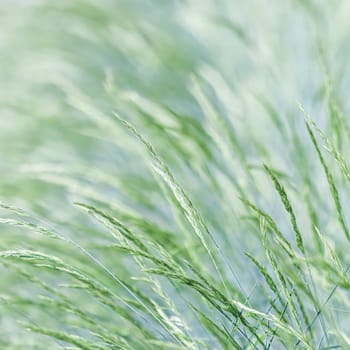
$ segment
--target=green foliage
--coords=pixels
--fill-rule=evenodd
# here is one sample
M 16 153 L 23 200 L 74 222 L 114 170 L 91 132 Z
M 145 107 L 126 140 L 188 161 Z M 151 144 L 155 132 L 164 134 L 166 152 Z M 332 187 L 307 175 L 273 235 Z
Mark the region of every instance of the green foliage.
M 350 174 L 348 151 L 350 146 L 348 93 L 349 1 L 273 1 L 263 6 L 260 1 L 216 0 L 135 0 L 17 1 L 3 0 L 0 5 L 1 34 L 0 129 L 0 349 L 202 350 L 259 349 L 348 349 L 350 262 L 348 258 Z

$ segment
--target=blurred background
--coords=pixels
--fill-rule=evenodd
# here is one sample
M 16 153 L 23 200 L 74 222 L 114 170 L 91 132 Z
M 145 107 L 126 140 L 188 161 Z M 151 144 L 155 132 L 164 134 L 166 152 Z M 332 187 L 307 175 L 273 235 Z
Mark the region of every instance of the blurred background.
M 120 121 L 117 116 L 129 121 L 152 144 L 203 217 L 222 250 L 225 272 L 231 266 L 245 293 L 251 293 L 258 306 L 262 299 L 256 287 L 258 274 L 254 269 L 244 272 L 246 250 L 258 255 L 261 243 L 239 198 L 245 195 L 273 216 L 289 237 L 294 237 L 277 195 L 261 170 L 263 162 L 269 164 L 283 180 L 289 192 L 308 244 L 313 245 L 311 212 L 316 210 L 318 223 L 341 245 L 343 239 L 329 214 L 334 207 L 325 188 L 326 180 L 306 132 L 303 114 L 297 104 L 302 104 L 319 126 L 328 130 L 341 150 L 348 154 L 347 142 L 340 137 L 330 115 L 329 98 L 330 80 L 333 97 L 346 116 L 349 110 L 348 88 L 350 47 L 348 17 L 350 6 L 349 1 L 285 0 L 258 1 L 213 0 L 63 0 L 56 2 L 44 0 L 0 0 L 0 200 L 30 211 L 37 223 L 49 225 L 87 249 L 128 282 L 141 273 L 129 257 L 111 251 L 112 237 L 72 203 L 79 201 L 97 204 L 113 213 L 134 229 L 168 243 L 170 254 L 181 254 L 194 249 L 205 266 L 209 264 L 186 221 L 174 203 L 173 195 L 154 178 L 145 148 Z M 64 329 L 72 317 L 49 309 L 41 313 L 27 301 L 42 293 L 39 286 L 24 280 L 12 269 L 5 266 L 1 270 L 0 294 L 23 297 L 20 307 L 5 296 L 0 315 L 2 348 L 59 348 L 50 338 L 27 334 L 16 322 L 23 319 L 35 324 L 47 324 Z M 97 272 L 75 247 L 4 224 L 0 229 L 2 250 L 22 248 L 52 252 L 74 265 L 92 273 Z M 81 293 L 63 288 L 62 292 L 100 317 L 101 324 L 112 324 L 109 313 Z M 187 321 L 194 319 L 185 302 L 170 284 L 165 287 Z M 60 289 L 65 279 L 42 273 L 49 284 Z M 193 336 L 203 337 L 203 331 L 193 322 Z M 153 293 L 139 281 L 134 284 L 148 295 Z M 342 181 L 341 201 L 347 196 L 349 189 Z M 116 318 L 113 327 L 123 327 L 123 322 Z M 100 277 L 107 285 L 114 285 L 105 275 Z M 4 208 L 1 217 L 13 217 Z M 82 330 L 77 333 L 88 338 Z M 208 267 L 209 274 L 216 274 Z

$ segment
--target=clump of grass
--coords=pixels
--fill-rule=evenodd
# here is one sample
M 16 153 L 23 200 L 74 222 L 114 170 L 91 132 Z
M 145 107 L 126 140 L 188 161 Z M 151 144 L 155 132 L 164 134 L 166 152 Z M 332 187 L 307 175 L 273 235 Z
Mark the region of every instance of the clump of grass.
M 317 4 L 315 0 L 280 2 L 274 0 L 265 9 L 257 2 L 222 1 L 216 4 L 197 0 L 181 1 L 62 1 L 54 5 L 47 1 L 0 4 L 0 13 L 5 34 L 0 34 L 1 61 L 6 78 L 0 84 L 2 127 L 0 134 L 0 225 L 1 229 L 0 260 L 2 279 L 0 295 L 0 349 L 119 349 L 123 350 L 208 349 L 348 349 L 348 293 L 350 289 L 348 251 L 349 231 L 347 219 L 350 172 L 347 160 L 350 130 L 347 118 L 345 62 L 348 49 L 343 43 L 349 31 L 344 13 L 350 10 L 346 1 Z

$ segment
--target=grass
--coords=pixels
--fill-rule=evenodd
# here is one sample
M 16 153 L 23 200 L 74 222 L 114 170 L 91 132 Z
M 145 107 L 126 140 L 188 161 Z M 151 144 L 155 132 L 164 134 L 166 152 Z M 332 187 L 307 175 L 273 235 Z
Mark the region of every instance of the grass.
M 348 204 L 350 173 L 347 156 L 350 142 L 347 95 L 348 1 L 271 0 L 268 7 L 257 1 L 141 0 L 61 1 L 56 4 L 46 1 L 3 1 L 0 5 L 0 17 L 3 29 L 0 35 L 2 78 L 0 82 L 0 235 L 0 349 L 99 349 L 103 350 L 234 349 L 348 349 L 350 342 L 348 334 L 350 281 Z

